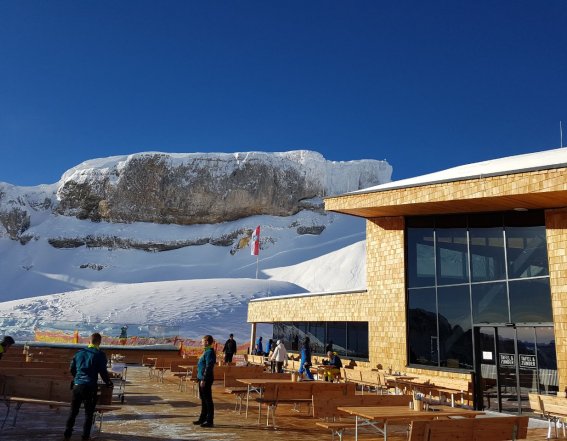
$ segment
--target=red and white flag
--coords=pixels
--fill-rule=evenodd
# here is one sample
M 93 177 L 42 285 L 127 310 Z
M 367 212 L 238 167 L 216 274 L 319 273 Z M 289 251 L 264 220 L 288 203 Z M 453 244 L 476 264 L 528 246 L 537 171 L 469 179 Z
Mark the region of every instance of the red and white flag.
M 257 226 L 252 235 L 251 242 L 250 241 L 251 251 L 251 255 L 259 256 L 260 245 L 259 240 L 260 242 L 260 226 Z

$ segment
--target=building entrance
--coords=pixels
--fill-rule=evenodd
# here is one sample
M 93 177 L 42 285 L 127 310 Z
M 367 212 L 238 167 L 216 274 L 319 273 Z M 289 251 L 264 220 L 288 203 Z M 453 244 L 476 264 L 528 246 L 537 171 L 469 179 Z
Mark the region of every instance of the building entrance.
M 483 326 L 475 327 L 475 343 L 477 380 L 475 385 L 476 389 L 476 401 L 478 407 L 499 412 L 521 413 L 529 410 L 528 393 L 557 394 L 558 387 L 557 376 L 557 368 L 553 327 L 549 326 L 523 326 L 511 324 L 499 326 Z

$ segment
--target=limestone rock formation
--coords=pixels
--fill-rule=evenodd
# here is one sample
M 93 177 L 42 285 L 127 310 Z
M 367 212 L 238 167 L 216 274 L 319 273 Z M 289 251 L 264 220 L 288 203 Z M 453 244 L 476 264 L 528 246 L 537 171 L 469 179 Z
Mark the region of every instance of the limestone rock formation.
M 283 153 L 185 154 L 145 153 L 116 158 L 109 158 L 102 163 L 98 160 L 88 161 L 65 174 L 57 193 L 59 200 L 57 213 L 94 221 L 171 223 L 183 225 L 202 223 L 217 223 L 262 214 L 282 216 L 294 214 L 304 207 L 303 200 L 355 190 L 389 181 L 392 168 L 384 161 L 365 160 L 340 163 L 326 161 L 319 153 L 307 151 L 293 151 Z

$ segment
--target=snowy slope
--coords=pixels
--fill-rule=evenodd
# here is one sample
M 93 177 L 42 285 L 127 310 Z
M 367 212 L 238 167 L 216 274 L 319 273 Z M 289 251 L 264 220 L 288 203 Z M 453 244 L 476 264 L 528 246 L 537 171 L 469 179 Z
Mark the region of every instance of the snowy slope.
M 313 207 L 285 217 L 261 215 L 217 224 L 182 225 L 141 222 L 124 223 L 94 222 L 56 214 L 52 209 L 53 198 L 61 184 L 71 179 L 87 181 L 97 174 L 113 174 L 136 155 L 89 160 L 66 172 L 57 184 L 23 188 L 0 183 L 0 208 L 6 212 L 15 207 L 27 210 L 31 217 L 25 243 L 0 232 L 0 332 L 28 338 L 35 327 L 42 323 L 79 322 L 94 326 L 109 326 L 123 323 L 178 327 L 181 336 L 195 338 L 207 332 L 225 335 L 233 331 L 241 341 L 249 336 L 249 326 L 246 321 L 248 299 L 271 295 L 356 289 L 365 288 L 365 220 L 339 214 L 320 211 L 321 199 L 306 203 Z M 286 160 L 286 167 L 301 167 L 333 191 L 345 191 L 361 184 L 361 179 L 371 179 L 376 167 L 367 161 L 331 162 L 314 152 L 297 151 L 270 155 L 259 152 L 232 154 L 238 164 L 258 158 L 276 163 Z M 227 162 L 227 167 L 234 167 L 227 154 L 180 154 L 168 156 L 173 165 L 201 159 Z M 133 243 L 148 244 L 205 243 L 157 252 L 150 252 L 130 247 Z M 248 232 L 257 226 L 261 227 L 261 252 L 257 260 L 246 247 Z M 98 241 L 96 246 L 54 246 L 53 241 L 68 242 L 79 241 L 92 237 Z M 220 245 L 219 239 L 239 235 L 228 245 Z M 392 168 L 384 164 L 387 177 Z

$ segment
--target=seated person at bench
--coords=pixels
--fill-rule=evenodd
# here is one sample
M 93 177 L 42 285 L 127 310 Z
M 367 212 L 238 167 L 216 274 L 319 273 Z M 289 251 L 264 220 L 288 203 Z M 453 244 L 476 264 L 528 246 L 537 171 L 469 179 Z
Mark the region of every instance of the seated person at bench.
M 107 369 L 107 359 L 105 353 L 99 349 L 102 339 L 101 334 L 94 332 L 91 336 L 91 342 L 88 347 L 80 350 L 76 353 L 71 363 L 70 370 L 74 378 L 72 385 L 72 393 L 71 410 L 66 425 L 66 429 L 64 433 L 64 440 L 70 441 L 76 417 L 79 412 L 81 404 L 84 402 L 85 412 L 85 419 L 82 436 L 82 440 L 89 440 L 96 406 L 97 394 L 97 384 L 99 375 L 108 387 L 113 387 L 113 384 L 109 377 Z
M 337 353 L 332 351 L 327 351 L 328 360 L 323 360 L 323 364 L 328 366 L 324 371 L 324 380 L 333 382 L 334 379 L 340 375 L 340 370 L 342 367 L 342 362 L 340 358 Z

